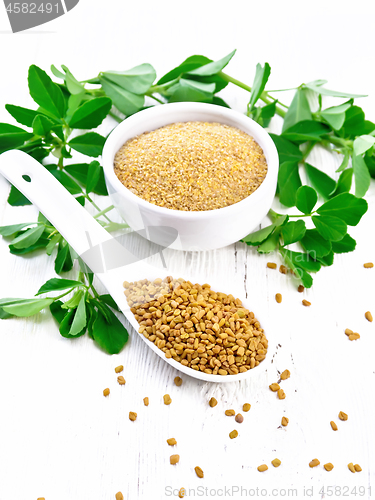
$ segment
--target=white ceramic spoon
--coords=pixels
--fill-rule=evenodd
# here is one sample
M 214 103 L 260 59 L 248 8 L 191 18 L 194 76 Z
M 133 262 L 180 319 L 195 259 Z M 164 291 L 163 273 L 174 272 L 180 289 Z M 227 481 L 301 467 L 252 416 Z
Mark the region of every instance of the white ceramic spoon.
M 167 269 L 162 270 L 141 261 L 113 238 L 74 198 L 42 165 L 24 152 L 14 150 L 0 154 L 0 173 L 14 185 L 33 203 L 64 237 L 76 252 L 95 273 L 115 301 L 134 329 L 138 332 L 139 325 L 131 312 L 126 300 L 122 283 L 126 280 L 130 282 L 144 279 L 153 280 L 157 278 L 163 278 L 170 274 Z M 167 359 L 162 351 L 142 335 L 138 333 L 148 346 L 166 362 L 181 372 L 198 379 L 211 382 L 232 382 L 245 379 L 267 366 L 274 350 L 274 340 L 269 321 L 265 312 L 266 308 L 261 306 L 255 290 L 253 300 L 243 300 L 244 306 L 252 310 L 264 329 L 269 342 L 268 352 L 265 360 L 256 367 L 243 373 L 224 376 L 207 374 L 191 369 L 172 359 Z M 200 276 L 183 276 L 183 278 L 201 284 L 208 282 L 213 290 L 231 294 L 242 299 L 232 286 L 230 290 L 224 289 L 207 276 Z M 107 251 L 110 245 L 110 255 L 115 261 L 120 255 L 123 262 L 128 262 L 121 267 L 113 267 L 107 258 L 107 263 L 111 269 L 105 269 L 105 257 L 99 261 L 104 264 L 98 272 L 98 255 L 89 249 L 94 247 L 101 250 L 102 257 Z

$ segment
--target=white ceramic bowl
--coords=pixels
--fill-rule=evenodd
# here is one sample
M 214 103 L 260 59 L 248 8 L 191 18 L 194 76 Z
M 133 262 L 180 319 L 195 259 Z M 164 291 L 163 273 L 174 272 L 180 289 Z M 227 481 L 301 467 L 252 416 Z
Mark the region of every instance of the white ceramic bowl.
M 123 218 L 134 231 L 141 231 L 150 240 L 163 246 L 183 250 L 210 250 L 226 246 L 240 240 L 256 228 L 267 213 L 270 208 L 275 194 L 279 162 L 276 148 L 268 133 L 258 124 L 239 112 L 223 107 L 211 104 L 183 102 L 156 106 L 142 111 L 126 119 L 113 130 L 106 141 L 103 152 L 103 166 L 108 191 L 113 203 Z M 114 172 L 114 155 L 126 141 L 145 132 L 151 131 L 175 122 L 186 122 L 195 121 L 217 122 L 238 128 L 252 136 L 262 148 L 268 164 L 268 171 L 265 179 L 258 189 L 244 200 L 224 208 L 206 211 L 182 211 L 156 206 L 136 196 L 121 183 Z M 172 244 L 171 227 L 174 234 L 179 234 Z

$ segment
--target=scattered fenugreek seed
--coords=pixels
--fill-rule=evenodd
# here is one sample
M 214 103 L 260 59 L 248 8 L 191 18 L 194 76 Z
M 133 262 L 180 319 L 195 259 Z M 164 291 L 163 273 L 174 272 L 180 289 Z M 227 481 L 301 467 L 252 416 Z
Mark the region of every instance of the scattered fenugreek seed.
M 275 460 L 271 460 L 273 461 L 271 462 L 274 467 L 279 467 L 281 465 L 281 461 L 277 458 L 273 459 Z
M 217 401 L 213 396 L 209 401 L 209 406 L 213 408 L 214 407 L 217 405 Z
M 116 500 L 124 500 L 124 498 L 122 492 L 118 491 L 120 492 L 117 492 L 115 496 Z
M 103 390 L 103 395 L 106 397 L 110 394 L 110 390 L 111 389 L 107 388 Z
M 137 413 L 135 412 L 129 412 L 129 418 L 131 421 L 135 421 L 137 418 Z
M 370 311 L 368 311 L 365 313 L 365 317 L 369 322 L 373 322 L 373 317 Z
M 303 301 L 302 299 L 302 304 L 307 307 L 311 306 L 311 302 L 308 301 L 304 299 Z
M 290 376 L 290 371 L 287 369 L 283 371 L 280 376 L 281 380 L 285 380 L 289 378 Z
M 362 470 L 361 466 L 359 464 L 355 464 L 354 467 L 356 472 L 361 472 Z
M 279 390 L 280 388 L 279 384 L 277 383 L 272 383 L 269 387 L 271 391 L 275 392 Z
M 360 334 L 356 332 L 353 332 L 355 333 L 349 335 L 349 337 L 348 337 L 350 341 L 358 340 L 360 338 Z
M 268 470 L 268 466 L 265 464 L 263 464 L 259 466 L 258 465 L 257 469 L 259 472 L 263 472 L 267 470 Z
M 228 409 L 230 410 L 226 410 L 225 413 L 226 416 L 233 416 L 235 415 L 235 411 L 232 409 Z
M 313 459 L 309 464 L 309 467 L 312 468 L 313 468 L 319 465 L 320 463 L 321 462 L 317 459 Z
M 333 421 L 330 422 L 331 428 L 335 431 L 339 430 L 338 429 L 338 428 L 335 422 Z
M 279 273 L 286 274 L 287 274 L 288 270 L 286 266 L 282 265 L 280 265 L 279 271 L 281 272 Z
M 288 425 L 289 421 L 290 420 L 286 417 L 282 417 L 282 418 L 281 422 L 282 426 L 286 427 Z
M 236 203 L 247 197 L 261 185 L 267 173 L 267 163 L 261 148 L 252 137 L 241 130 L 225 124 L 191 121 L 182 123 L 173 123 L 130 139 L 116 153 L 114 161 L 114 171 L 121 182 L 137 196 L 153 204 L 174 210 L 197 211 L 217 209 Z
M 278 398 L 281 400 L 285 399 L 286 396 L 284 391 L 282 390 L 284 389 L 279 389 L 277 392 Z
M 280 293 L 276 293 L 275 298 L 277 303 L 281 303 L 282 301 L 282 295 Z
M 352 335 L 354 332 L 350 329 L 346 328 L 348 329 L 345 329 L 345 334 L 348 336 Z
M 362 266 L 365 268 L 373 268 L 374 266 L 375 265 L 371 262 L 367 262 L 369 263 L 366 263 Z
M 348 465 L 348 469 L 353 473 L 357 472 L 356 471 L 354 466 L 353 463 L 349 463 Z
M 177 442 L 175 438 L 171 438 L 167 439 L 167 441 L 168 445 L 173 446 L 177 444 Z
M 325 466 L 324 467 L 326 471 L 332 471 L 334 467 L 332 463 L 327 463 L 323 465 Z
M 213 291 L 208 284 L 198 285 L 181 279 L 175 280 L 170 276 L 163 280 L 159 279 L 153 281 L 141 280 L 130 284 L 124 292 L 131 310 L 140 326 L 139 331 L 145 338 L 152 342 L 165 353 L 166 358 L 171 358 L 189 368 L 209 374 L 225 376 L 244 373 L 260 364 L 267 357 L 268 341 L 260 324 L 255 317 L 254 313 L 243 307 L 241 301 L 230 295 Z
M 248 412 L 250 410 L 251 406 L 249 403 L 245 403 L 243 406 L 243 410 L 244 412 Z
M 121 385 L 125 385 L 126 382 L 123 376 L 119 376 L 118 375 L 117 380 L 120 386 Z
M 143 400 L 145 406 L 148 406 L 149 404 L 149 398 L 147 397 L 146 396 Z
M 298 290 L 299 293 L 302 293 L 304 290 L 304 286 L 303 285 L 299 285 L 297 290 Z
M 172 400 L 169 394 L 165 394 L 163 397 L 164 403 L 166 405 L 170 405 L 172 401 Z
M 343 421 L 349 420 L 348 419 L 348 415 L 345 413 L 341 411 L 340 410 L 338 417 L 339 415 L 339 419 Z
M 115 370 L 116 373 L 120 373 L 122 372 L 124 367 L 122 366 L 124 365 L 120 365 L 116 367 Z
M 234 439 L 234 438 L 238 437 L 238 431 L 236 430 L 234 430 L 230 432 L 229 435 L 230 439 Z
M 174 382 L 176 386 L 181 386 L 183 381 L 182 382 L 182 378 L 180 377 L 175 377 Z
M 243 423 L 244 418 L 243 417 L 239 412 L 235 417 L 235 421 L 238 423 Z
M 178 493 L 179 498 L 184 498 L 186 490 L 184 489 L 186 488 L 181 488 L 179 491 L 179 495 Z
M 171 455 L 170 458 L 170 463 L 171 465 L 175 465 L 179 462 L 180 458 L 181 457 L 177 454 L 173 455 Z
M 204 477 L 204 473 L 202 469 L 198 466 L 196 466 L 194 470 L 195 470 L 196 474 L 199 478 L 203 478 Z
M 271 269 L 275 269 L 277 268 L 277 264 L 272 262 L 268 262 L 267 265 L 267 267 Z

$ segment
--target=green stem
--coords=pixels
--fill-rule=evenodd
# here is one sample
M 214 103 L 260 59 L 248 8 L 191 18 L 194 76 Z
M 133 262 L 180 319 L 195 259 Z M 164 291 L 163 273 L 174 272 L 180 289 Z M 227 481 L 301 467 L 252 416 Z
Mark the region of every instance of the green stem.
M 221 71 L 217 74 L 226 81 L 235 85 L 249 92 L 253 91 L 252 90 L 251 87 L 244 83 L 240 81 Z M 260 98 L 265 104 L 269 104 L 271 103 L 270 98 L 274 101 L 278 100 L 271 96 L 265 91 L 261 94 Z M 279 116 L 284 117 L 285 117 L 286 111 L 277 106 L 276 107 L 276 112 Z M 289 107 L 279 102 L 279 105 L 285 108 Z
M 90 288 L 92 291 L 95 297 L 95 298 L 100 299 L 100 296 L 94 287 L 92 283 L 90 287 Z
M 88 193 L 84 194 L 85 198 L 93 205 L 95 209 L 99 212 L 101 211 L 100 207 L 95 203 L 89 195 L 90 194 L 86 194 Z M 104 214 L 105 219 L 110 223 L 113 222 L 105 215 Z
M 303 156 L 303 160 L 302 160 L 304 163 L 311 152 L 314 147 L 316 143 L 311 141 L 310 141 L 307 146 L 306 150 Z
M 105 214 L 113 209 L 114 209 L 114 205 L 112 205 L 102 210 L 96 214 L 94 216 L 95 219 Z
M 110 110 L 108 114 L 110 114 L 108 115 L 115 119 L 118 123 L 121 123 L 123 120 L 114 113 L 111 111 Z
M 146 93 L 147 96 L 153 99 L 159 103 L 162 104 L 164 104 L 164 102 L 160 99 L 156 97 L 152 94 L 150 94 Z

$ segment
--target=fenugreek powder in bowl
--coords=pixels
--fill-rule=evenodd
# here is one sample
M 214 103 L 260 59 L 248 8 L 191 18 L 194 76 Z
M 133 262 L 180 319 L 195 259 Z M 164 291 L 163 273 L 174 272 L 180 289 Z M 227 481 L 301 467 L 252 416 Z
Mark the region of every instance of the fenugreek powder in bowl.
M 274 144 L 267 132 L 254 121 L 236 111 L 219 106 L 202 103 L 174 103 L 153 107 L 140 112 L 126 119 L 113 130 L 106 142 L 103 152 L 103 164 L 107 188 L 113 203 L 121 215 L 133 230 L 140 231 L 150 240 L 160 245 L 183 250 L 210 250 L 226 246 L 239 240 L 255 229 L 268 212 L 275 194 L 278 169 L 278 155 Z M 238 129 L 252 138 L 262 150 L 267 166 L 267 173 L 257 189 L 242 200 L 221 208 L 197 210 L 167 208 L 149 202 L 128 189 L 119 179 L 114 170 L 116 153 L 130 140 L 147 132 L 155 131 L 172 124 L 179 124 L 183 125 L 189 122 L 200 122 L 208 124 L 221 124 Z M 238 192 L 242 192 L 241 178 L 237 178 Z M 146 193 L 153 193 L 147 185 Z M 150 183 L 149 175 L 143 182 Z

